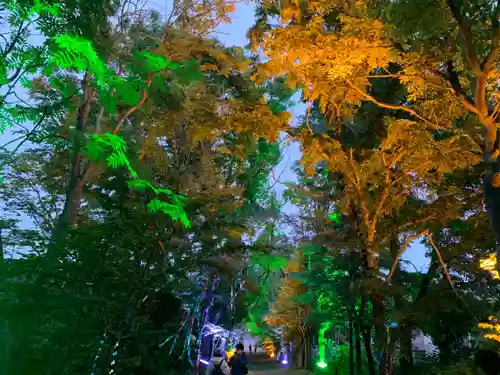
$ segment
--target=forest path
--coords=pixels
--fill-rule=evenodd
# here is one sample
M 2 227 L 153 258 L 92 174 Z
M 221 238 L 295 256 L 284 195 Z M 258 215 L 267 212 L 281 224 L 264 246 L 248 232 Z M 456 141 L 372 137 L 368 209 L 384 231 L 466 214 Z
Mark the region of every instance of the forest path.
M 248 356 L 249 362 L 248 369 L 249 367 L 249 375 L 303 375 L 310 374 L 308 371 L 296 369 L 291 369 L 287 368 L 279 362 L 270 358 L 265 354 L 258 353 L 260 354 L 253 354 Z

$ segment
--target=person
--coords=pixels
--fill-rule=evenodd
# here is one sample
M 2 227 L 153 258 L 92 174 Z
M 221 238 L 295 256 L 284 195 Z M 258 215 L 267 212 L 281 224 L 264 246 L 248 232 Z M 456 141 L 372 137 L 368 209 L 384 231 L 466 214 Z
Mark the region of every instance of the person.
M 249 354 L 252 354 L 252 346 L 250 343 L 249 348 Z
M 220 349 L 216 349 L 214 352 L 207 369 L 206 375 L 231 375 L 231 371 L 228 364 L 225 359 L 223 353 Z
M 231 368 L 231 375 L 248 375 L 248 359 L 244 351 L 244 346 L 240 343 L 235 346 L 236 351 L 233 357 L 229 361 L 229 365 Z

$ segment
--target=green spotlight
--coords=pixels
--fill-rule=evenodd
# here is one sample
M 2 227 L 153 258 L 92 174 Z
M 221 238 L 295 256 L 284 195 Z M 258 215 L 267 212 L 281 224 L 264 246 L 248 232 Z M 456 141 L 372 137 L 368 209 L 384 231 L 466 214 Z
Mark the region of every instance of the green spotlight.
M 326 363 L 322 361 L 318 362 L 317 365 L 318 367 L 323 369 L 327 367 L 327 363 Z

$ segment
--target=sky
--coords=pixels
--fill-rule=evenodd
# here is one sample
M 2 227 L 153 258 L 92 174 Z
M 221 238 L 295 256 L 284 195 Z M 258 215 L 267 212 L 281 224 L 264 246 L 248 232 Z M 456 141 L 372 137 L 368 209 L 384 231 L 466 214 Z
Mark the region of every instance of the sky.
M 228 46 L 244 46 L 248 44 L 246 37 L 247 30 L 254 24 L 254 4 L 250 3 L 237 3 L 235 12 L 232 13 L 231 24 L 220 25 L 217 29 L 213 36 L 223 43 Z M 274 174 L 282 182 L 290 182 L 296 180 L 295 175 L 291 169 L 293 163 L 300 159 L 300 150 L 298 144 L 289 144 L 283 151 L 282 158 Z M 419 243 L 414 242 L 407 251 L 403 259 L 412 263 L 405 263 L 405 267 L 409 271 L 416 270 L 426 272 L 429 262 L 425 255 L 426 251 L 425 247 Z M 157 11 L 161 14 L 166 15 L 171 8 L 172 0 L 149 0 L 148 7 Z M 303 115 L 306 106 L 300 102 L 296 107 L 291 110 L 292 114 L 292 121 L 297 121 L 298 116 Z M 4 144 L 12 139 L 12 135 L 7 132 L 0 136 L 0 145 Z M 286 187 L 278 181 L 274 186 L 278 196 L 281 196 Z M 292 214 L 296 211 L 293 206 L 289 205 L 284 207 L 287 213 Z

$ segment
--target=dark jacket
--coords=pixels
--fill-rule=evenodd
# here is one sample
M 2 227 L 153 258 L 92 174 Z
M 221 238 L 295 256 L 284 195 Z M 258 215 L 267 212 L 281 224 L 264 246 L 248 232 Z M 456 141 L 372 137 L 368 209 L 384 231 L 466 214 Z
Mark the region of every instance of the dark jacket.
M 236 354 L 230 359 L 229 364 L 231 367 L 231 374 L 234 375 L 245 375 L 245 369 L 248 364 L 248 359 L 245 353 L 243 353 L 240 355 Z

